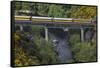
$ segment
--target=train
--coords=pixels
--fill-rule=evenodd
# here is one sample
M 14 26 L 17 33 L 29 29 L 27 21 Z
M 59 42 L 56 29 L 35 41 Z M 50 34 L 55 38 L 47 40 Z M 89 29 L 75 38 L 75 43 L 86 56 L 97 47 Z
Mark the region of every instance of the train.
M 71 22 L 78 23 L 90 23 L 95 21 L 91 19 L 82 19 L 68 18 L 59 18 L 53 17 L 49 17 L 35 16 L 21 16 L 15 15 L 15 20 L 30 20 L 34 22 L 52 22 L 50 23 L 54 22 L 52 23 L 56 22 L 60 23 L 58 22 L 62 23 L 61 22 L 67 23 Z

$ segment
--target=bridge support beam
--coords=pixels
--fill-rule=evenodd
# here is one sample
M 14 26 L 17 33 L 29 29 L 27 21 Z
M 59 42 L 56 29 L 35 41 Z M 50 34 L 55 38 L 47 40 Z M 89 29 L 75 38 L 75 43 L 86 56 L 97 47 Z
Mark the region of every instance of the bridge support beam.
M 48 28 L 45 28 L 45 40 L 48 41 Z
M 20 31 L 23 31 L 23 27 L 24 26 L 20 25 Z
M 84 42 L 84 28 L 81 28 L 81 41 Z

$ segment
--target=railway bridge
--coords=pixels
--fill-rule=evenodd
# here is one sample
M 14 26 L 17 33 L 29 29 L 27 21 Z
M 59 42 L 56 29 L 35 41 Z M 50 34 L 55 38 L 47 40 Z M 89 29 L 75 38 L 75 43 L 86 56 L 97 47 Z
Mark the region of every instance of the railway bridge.
M 84 41 L 84 33 L 85 35 L 84 30 L 87 28 L 91 29 L 92 28 L 96 28 L 96 20 L 84 19 L 80 19 L 66 18 L 56 18 L 48 17 L 44 17 L 32 16 L 34 17 L 26 16 L 15 16 L 15 25 L 19 25 L 20 26 L 20 30 L 23 31 L 23 25 L 27 24 L 25 25 L 31 25 L 40 26 L 44 27 L 45 33 L 45 40 L 49 41 L 47 40 L 49 39 L 48 36 L 48 29 L 52 28 L 56 29 L 54 28 L 59 28 L 64 30 L 65 31 L 69 31 L 69 29 L 74 29 L 72 30 L 76 29 L 80 29 L 81 42 L 82 41 Z

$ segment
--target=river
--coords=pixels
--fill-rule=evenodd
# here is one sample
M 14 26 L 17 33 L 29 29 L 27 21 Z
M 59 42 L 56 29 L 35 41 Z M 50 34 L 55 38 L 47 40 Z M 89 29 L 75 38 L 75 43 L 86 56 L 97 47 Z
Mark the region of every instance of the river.
M 53 45 L 57 53 L 58 57 L 58 58 L 60 61 L 60 63 L 69 63 L 72 59 L 72 54 L 70 50 L 70 47 L 68 39 L 69 37 L 68 36 L 68 32 L 63 31 L 63 29 L 49 29 L 49 37 L 51 41 L 52 39 Z

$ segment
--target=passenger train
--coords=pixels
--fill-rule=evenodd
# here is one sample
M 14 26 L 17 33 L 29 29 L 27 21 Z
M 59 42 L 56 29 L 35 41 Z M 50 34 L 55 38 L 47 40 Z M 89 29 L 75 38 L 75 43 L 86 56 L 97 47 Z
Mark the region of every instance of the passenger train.
M 78 23 L 90 23 L 94 21 L 91 19 L 82 19 L 68 18 L 61 18 L 51 17 L 47 17 L 33 16 L 21 16 L 15 15 L 15 20 L 30 20 L 34 22 L 52 22 L 50 23 L 54 22 L 52 23 L 56 22 L 60 23 L 58 22 L 62 23 L 61 22 L 67 23 L 71 22 Z

